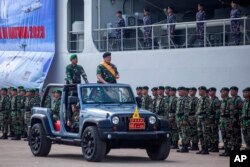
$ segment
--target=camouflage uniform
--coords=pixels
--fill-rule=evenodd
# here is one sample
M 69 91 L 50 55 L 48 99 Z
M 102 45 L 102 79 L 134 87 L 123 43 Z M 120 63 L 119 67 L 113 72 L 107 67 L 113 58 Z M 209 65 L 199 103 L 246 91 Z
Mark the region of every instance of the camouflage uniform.
M 171 96 L 169 99 L 169 103 L 166 105 L 168 105 L 167 109 L 168 117 L 170 123 L 171 129 L 171 139 L 172 145 L 178 146 L 179 136 L 178 129 L 176 121 L 176 113 L 177 101 L 177 97 L 175 96 Z
M 246 142 L 246 150 L 250 150 L 250 101 L 249 99 L 245 99 L 244 102 L 242 111 L 241 116 L 241 121 L 243 133 L 245 142 Z
M 233 117 L 233 135 L 232 133 L 233 142 L 232 144 L 234 148 L 234 150 L 240 150 L 241 145 L 242 141 L 241 133 L 240 120 L 240 114 L 242 110 L 243 104 L 243 99 L 242 101 L 241 97 L 237 96 L 238 97 L 233 97 L 231 98 L 234 106 Z
M 3 125 L 3 118 L 2 107 L 1 104 L 2 106 L 1 102 L 2 104 L 1 99 L 1 94 L 0 95 L 0 131 L 2 131 Z M 1 89 L 0 91 L 1 92 Z
M 8 127 L 9 120 L 11 109 L 11 103 L 10 99 L 7 95 L 5 96 L 1 96 L 0 103 L 0 113 L 1 113 L 3 118 L 1 124 L 2 122 L 2 127 L 3 137 L 2 135 L 1 139 L 7 139 Z
M 116 78 L 116 77 L 111 74 L 101 63 L 99 66 L 98 64 L 97 71 L 97 75 L 101 75 L 101 76 L 106 82 L 111 83 L 117 83 Z M 108 65 L 112 66 L 112 67 L 115 71 L 116 75 L 120 75 L 119 74 L 117 70 L 117 67 L 113 64 L 111 63 Z
M 234 116 L 233 112 L 234 110 L 234 106 L 233 102 L 231 98 L 227 97 L 228 98 L 224 98 L 221 103 L 220 114 L 220 128 L 222 136 L 223 141 L 224 143 L 225 153 L 227 153 L 228 154 L 232 147 L 233 140 L 232 137 L 233 129 L 232 124 Z
M 21 96 L 17 95 L 18 96 L 13 96 L 11 99 L 11 115 L 12 123 L 14 128 L 14 132 L 16 136 L 16 139 L 20 139 L 22 130 L 22 117 L 21 110 L 22 106 L 21 101 Z
M 151 17 L 149 16 L 144 16 L 143 20 L 144 26 L 150 26 L 148 27 L 144 27 L 144 39 L 145 47 L 149 49 L 152 48 L 152 29 L 151 25 L 152 25 Z
M 166 113 L 166 105 L 164 96 L 162 95 L 163 96 L 158 96 L 156 102 L 156 112 L 155 113 L 161 116 L 165 116 L 167 119 L 168 115 Z
M 39 107 L 40 105 L 40 104 L 37 98 L 33 97 L 26 97 L 25 102 L 25 111 L 24 118 L 25 128 L 25 132 L 27 132 L 28 125 L 30 124 L 30 121 L 32 113 L 32 108 L 35 107 Z
M 155 95 L 152 100 L 152 112 L 155 113 L 156 113 L 157 99 L 158 99 Z
M 145 96 L 143 96 L 142 99 L 142 104 L 141 108 L 147 110 L 152 111 L 152 100 L 151 96 L 147 95 Z
M 142 98 L 141 96 L 137 96 L 136 99 L 136 101 L 138 108 L 141 108 Z
M 26 97 L 24 96 L 19 97 L 22 98 L 20 100 L 21 108 L 20 106 L 21 110 L 21 119 L 20 117 L 21 121 L 21 124 L 22 134 L 25 130 L 24 116 L 25 114 L 25 103 Z
M 198 146 L 198 136 L 197 125 L 197 121 L 196 112 L 199 99 L 196 97 L 190 97 L 190 111 L 189 115 L 190 131 L 190 138 L 192 142 L 193 149 L 195 149 L 196 150 Z M 196 149 L 194 148 L 195 146 L 196 148 Z
M 60 120 L 60 110 L 61 102 L 61 98 L 59 99 L 55 99 L 54 101 L 54 105 L 52 109 L 52 114 L 53 120 L 54 122 Z
M 49 95 L 48 94 L 44 102 L 44 107 L 48 108 L 52 108 L 51 104 L 52 102 L 51 96 Z
M 182 149 L 184 149 L 183 153 L 184 152 L 188 152 L 188 148 L 187 148 L 190 141 L 189 133 L 190 133 L 189 119 L 190 107 L 190 102 L 188 97 L 186 96 L 182 96 L 184 97 L 179 97 L 177 101 L 176 114 L 176 119 L 177 125 L 179 128 L 181 133 L 179 135 L 181 136 L 182 142 Z M 181 152 L 182 152 L 182 150 L 178 150 Z
M 209 122 L 210 112 L 210 108 L 211 104 L 210 103 L 210 99 L 206 96 L 202 97 L 200 97 L 198 103 L 196 115 L 197 115 L 197 123 L 198 137 L 202 146 L 202 150 L 200 153 L 203 151 L 208 152 L 208 145 L 210 140 L 211 130 Z
M 231 23 L 231 31 L 235 45 L 239 45 L 241 40 L 240 33 L 240 20 L 232 20 Z M 236 8 L 237 9 L 232 9 L 230 15 L 230 17 L 231 19 L 240 18 L 241 14 L 240 10 Z
M 204 23 L 202 22 L 198 23 L 197 22 L 196 29 L 197 37 L 199 45 L 199 46 L 203 46 L 204 44 Z M 204 21 L 205 19 L 205 11 L 198 11 L 196 14 L 196 21 Z
M 117 24 L 116 22 L 118 30 L 117 28 L 116 30 L 116 44 L 119 50 L 121 49 L 121 38 L 124 34 L 124 30 L 120 29 L 121 27 L 125 27 L 125 22 L 123 18 L 122 17 L 118 17 L 117 20 Z
M 221 101 L 217 98 L 219 97 L 213 97 L 215 98 L 210 98 L 211 101 L 209 121 L 211 130 L 211 136 L 210 134 L 211 143 L 213 147 L 211 150 L 213 152 L 217 152 L 218 148 L 219 138 L 219 128 L 220 112 Z
M 67 66 L 66 69 L 66 79 L 65 79 L 68 85 L 69 84 L 77 84 L 81 83 L 81 76 L 82 76 L 85 82 L 88 83 L 87 76 L 82 66 L 80 65 L 75 65 L 71 64 Z

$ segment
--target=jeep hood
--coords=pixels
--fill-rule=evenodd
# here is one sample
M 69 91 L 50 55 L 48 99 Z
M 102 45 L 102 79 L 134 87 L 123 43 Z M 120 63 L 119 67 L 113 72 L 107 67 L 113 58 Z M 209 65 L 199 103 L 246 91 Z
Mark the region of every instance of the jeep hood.
M 131 115 L 135 112 L 135 108 L 133 107 L 124 107 L 114 106 L 116 107 L 112 106 L 113 107 L 107 106 L 107 107 L 105 106 L 101 106 L 103 107 L 95 108 L 93 107 L 87 108 L 86 107 L 84 111 L 88 113 L 89 115 L 91 112 L 91 116 L 93 114 L 97 116 L 97 115 L 102 116 L 100 115 L 106 116 L 107 114 L 111 115 L 118 114 L 118 115 L 120 114 L 125 115 L 123 114 L 127 115 L 126 114 L 130 115 L 131 113 Z M 153 115 L 153 113 L 149 111 L 141 109 L 139 109 L 139 114 L 145 115 L 149 115 L 147 114 Z

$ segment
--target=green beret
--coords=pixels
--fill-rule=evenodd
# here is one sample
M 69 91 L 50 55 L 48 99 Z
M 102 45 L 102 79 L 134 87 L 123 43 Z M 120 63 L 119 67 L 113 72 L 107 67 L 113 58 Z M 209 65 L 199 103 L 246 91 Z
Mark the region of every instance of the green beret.
M 23 92 L 27 92 L 26 91 L 24 88 L 20 90 Z
M 248 87 L 244 89 L 243 92 L 250 92 L 250 87 Z
M 164 86 L 159 86 L 158 89 L 160 90 L 164 90 L 165 89 Z
M 172 87 L 169 86 L 165 86 L 165 90 L 168 90 Z
M 27 89 L 26 92 L 35 93 L 35 90 L 33 89 Z
M 229 89 L 232 90 L 238 91 L 238 87 L 234 86 L 233 86 Z
M 138 86 L 140 87 L 136 87 L 136 90 L 142 90 L 142 87 Z
M 192 87 L 188 90 L 197 91 L 197 88 L 193 87 Z
M 61 95 L 62 93 L 62 91 L 60 90 L 54 90 L 54 93 L 57 93 Z
M 149 90 L 149 87 L 147 86 L 145 86 L 141 89 L 145 90 Z
M 153 91 L 157 91 L 159 89 L 156 87 L 154 87 L 150 90 Z
M 207 90 L 207 88 L 205 86 L 201 86 L 197 89 L 200 90 L 208 91 Z
M 18 86 L 18 89 L 24 89 L 24 87 L 22 86 Z
M 3 91 L 9 91 L 7 90 L 9 89 L 5 88 L 0 89 Z
M 180 88 L 179 86 L 177 90 L 179 91 L 182 90 L 186 90 L 186 88 L 182 86 Z
M 176 91 L 177 89 L 175 87 L 171 87 L 170 90 L 171 91 L 177 92 Z
M 37 92 L 41 91 L 37 88 L 34 89 L 36 93 Z
M 16 92 L 17 90 L 17 88 L 11 88 L 13 89 L 11 90 Z
M 215 91 L 216 93 L 217 89 L 215 87 L 211 87 L 210 89 L 209 87 L 209 91 Z
M 110 52 L 106 52 L 103 54 L 103 58 L 105 58 L 112 55 L 111 54 Z
M 70 56 L 70 61 L 72 61 L 72 60 L 77 58 L 77 56 L 78 55 L 74 54 Z
M 229 88 L 225 87 L 223 87 L 220 92 L 225 91 L 229 92 Z

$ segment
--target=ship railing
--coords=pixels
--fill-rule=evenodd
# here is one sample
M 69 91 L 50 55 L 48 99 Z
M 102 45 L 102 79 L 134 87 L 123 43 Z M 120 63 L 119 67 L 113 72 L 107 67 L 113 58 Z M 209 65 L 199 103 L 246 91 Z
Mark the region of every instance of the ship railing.
M 247 17 L 242 17 L 240 18 L 230 19 L 226 19 L 210 20 L 190 22 L 186 22 L 167 24 L 155 24 L 148 26 L 134 26 L 118 28 L 98 29 L 93 29 L 93 36 L 94 42 L 96 46 L 99 51 L 118 51 L 141 50 L 168 49 L 188 48 L 207 47 L 221 47 L 237 45 L 250 45 L 250 19 Z M 144 29 L 151 29 L 151 35 L 145 41 L 144 34 Z M 232 23 L 239 23 L 240 26 L 238 31 L 232 31 Z M 197 24 L 204 29 L 201 33 L 197 33 Z M 175 25 L 175 33 L 173 34 L 170 33 L 170 27 Z M 117 38 L 118 32 L 120 37 L 121 38 Z

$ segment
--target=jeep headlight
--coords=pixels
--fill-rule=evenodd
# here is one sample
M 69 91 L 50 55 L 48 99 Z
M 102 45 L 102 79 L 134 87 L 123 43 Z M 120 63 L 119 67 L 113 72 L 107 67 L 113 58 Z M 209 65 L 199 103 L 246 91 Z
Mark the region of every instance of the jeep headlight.
M 119 117 L 115 116 L 112 118 L 112 123 L 116 125 L 119 124 Z
M 156 117 L 154 116 L 150 116 L 149 119 L 149 123 L 153 125 L 154 124 L 156 123 Z

